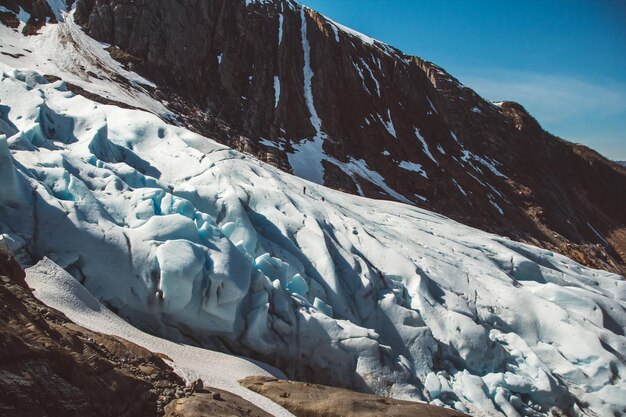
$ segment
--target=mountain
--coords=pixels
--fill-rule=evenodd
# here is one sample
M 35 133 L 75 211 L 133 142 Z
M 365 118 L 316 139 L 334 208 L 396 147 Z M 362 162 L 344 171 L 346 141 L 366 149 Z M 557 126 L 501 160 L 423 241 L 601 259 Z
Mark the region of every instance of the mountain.
M 351 193 L 409 203 L 447 215 L 466 224 L 564 253 L 584 264 L 626 273 L 626 174 L 589 149 L 563 141 L 544 131 L 522 106 L 508 102 L 490 104 L 438 66 L 355 32 L 291 0 L 253 1 L 220 0 L 202 4 L 192 1 L 112 1 L 78 1 L 76 19 L 93 38 L 111 45 L 111 56 L 157 84 L 153 95 L 166 101 L 169 110 L 183 117 L 178 121 L 201 133 L 311 181 Z
M 418 400 L 479 416 L 558 415 L 615 416 L 625 411 L 626 283 L 618 274 L 585 267 L 563 255 L 463 225 L 441 214 L 410 204 L 372 199 L 332 189 L 285 172 L 317 167 L 309 157 L 323 159 L 325 183 L 336 165 L 369 196 L 407 198 L 408 192 L 392 181 L 394 172 L 406 171 L 407 183 L 420 185 L 406 168 L 423 169 L 430 182 L 438 171 L 424 162 L 407 158 L 390 165 L 390 176 L 376 175 L 365 152 L 359 160 L 351 154 L 380 146 L 379 136 L 350 149 L 348 140 L 335 139 L 316 84 L 330 77 L 316 66 L 323 57 L 313 37 L 324 33 L 342 49 L 386 50 L 394 80 L 387 89 L 401 83 L 404 65 L 420 75 L 417 58 L 401 65 L 399 52 L 337 26 L 337 37 L 326 19 L 294 3 L 260 2 L 79 2 L 69 15 L 61 2 L 38 2 L 46 13 L 38 16 L 32 4 L 3 2 L 0 51 L 0 248 L 13 254 L 26 269 L 26 281 L 36 297 L 87 329 L 121 337 L 170 358 L 174 370 L 189 382 L 199 377 L 276 415 L 290 415 L 285 409 L 240 386 L 236 381 L 251 374 L 332 385 L 402 399 Z M 140 10 L 127 16 L 151 16 L 149 42 L 169 42 L 177 32 L 159 27 L 164 20 L 188 35 L 207 31 L 206 23 L 223 9 L 221 31 L 244 30 L 240 18 L 250 27 L 238 54 L 247 57 L 246 44 L 262 38 L 271 7 L 284 6 L 282 38 L 302 64 L 283 68 L 303 83 L 280 81 L 281 95 L 293 99 L 283 130 L 305 134 L 297 141 L 243 135 L 244 124 L 202 109 L 201 97 L 226 101 L 231 87 L 223 89 L 226 98 L 201 92 L 207 65 L 177 67 L 161 44 L 141 50 L 159 52 L 164 65 L 150 65 L 130 53 L 127 46 L 110 47 L 96 22 L 114 20 L 115 34 L 143 26 L 137 21 L 127 27 L 112 15 Z M 518 133 L 507 146 L 522 146 L 532 131 L 543 154 L 516 155 L 505 149 L 493 162 L 463 139 L 465 125 L 456 126 L 447 141 L 433 142 L 426 124 L 415 127 L 419 154 L 445 168 L 468 195 L 464 203 L 487 207 L 462 179 L 469 173 L 485 184 L 499 208 L 496 190 L 521 175 L 511 169 L 524 161 L 556 175 L 535 180 L 549 181 L 558 201 L 577 215 L 578 203 L 598 217 L 619 223 L 621 199 L 610 199 L 620 188 L 622 171 L 588 150 L 548 136 L 518 105 L 507 103 L 494 107 L 475 97 L 477 110 L 457 117 L 509 118 Z M 426 77 L 409 98 L 417 100 L 426 89 L 433 126 L 448 129 L 444 104 L 446 95 Z M 400 152 L 406 124 L 392 115 L 410 102 L 389 109 L 393 124 L 385 124 L 388 153 Z M 610 262 L 583 250 L 601 247 L 572 244 L 571 248 L 588 256 L 587 262 Z M 610 247 L 615 238 L 596 228 L 594 237 Z M 180 59 L 212 51 L 205 45 L 176 57 Z M 577 190 L 558 188 L 565 179 L 564 166 Z M 332 145 L 345 143 L 345 156 L 331 153 Z M 228 147 L 194 131 L 208 131 Z M 221 66 L 235 52 L 222 51 Z M 246 65 L 228 66 L 231 76 Z M 184 52 L 188 36 L 176 40 Z M 495 163 L 510 153 L 511 164 Z M 596 200 L 599 191 L 608 191 L 606 200 Z M 364 104 L 353 95 L 354 109 Z M 368 89 L 378 94 L 372 77 Z M 248 109 L 252 126 L 257 113 Z M 321 143 L 322 154 L 309 146 Z M 616 182 L 603 184 L 604 175 Z M 161 12 L 151 15 L 155 3 Z
M 290 0 L 218 0 L 210 2 L 176 1 L 81 0 L 76 3 L 76 20 L 90 36 L 109 45 L 110 57 L 150 80 L 150 86 L 126 85 L 123 92 L 95 91 L 92 85 L 111 75 L 100 64 L 91 62 L 92 71 L 78 75 L 81 82 L 72 91 L 93 93 L 103 103 L 111 99 L 142 108 L 301 177 L 340 190 L 369 197 L 396 200 L 432 210 L 478 228 L 562 253 L 590 266 L 626 274 L 626 173 L 592 150 L 562 140 L 544 131 L 522 106 L 512 102 L 489 103 L 437 66 L 356 32 Z M 17 12 L 19 3 L 32 17 L 23 29 L 28 33 L 42 21 L 60 19 L 63 1 L 45 14 L 46 2 L 10 0 L 8 8 Z M 137 102 L 136 95 L 151 95 L 152 103 Z M 58 39 L 71 49 L 71 37 Z M 70 66 L 62 65 L 65 78 Z

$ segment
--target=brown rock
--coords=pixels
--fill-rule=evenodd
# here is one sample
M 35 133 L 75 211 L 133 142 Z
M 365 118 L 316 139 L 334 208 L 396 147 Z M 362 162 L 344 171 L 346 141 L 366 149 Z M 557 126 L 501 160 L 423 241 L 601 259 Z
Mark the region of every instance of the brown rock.
M 314 384 L 279 380 L 262 377 L 248 377 L 241 381 L 241 385 L 274 401 L 282 406 L 298 417 L 377 417 L 381 416 L 394 417 L 467 417 L 465 413 L 415 402 L 397 400 L 343 389 Z
M 62 314 L 44 305 L 34 298 L 23 280 L 23 273 L 12 259 L 3 255 L 0 258 L 0 393 L 0 415 L 6 417 L 75 416 L 79 417 L 104 416 L 155 416 L 160 415 L 157 405 L 158 391 L 154 383 L 153 376 L 158 373 L 160 381 L 179 386 L 183 383 L 160 358 L 148 351 L 123 339 L 92 332 L 71 322 Z
M 202 379 L 198 379 L 193 382 L 192 381 L 191 388 L 190 386 L 192 392 L 199 392 L 203 391 L 204 387 L 204 385 Z
M 223 391 L 218 391 L 217 394 L 223 396 L 222 400 L 212 398 L 216 393 L 212 394 L 202 393 L 196 393 L 191 396 L 174 400 L 166 408 L 165 417 L 244 417 L 267 417 L 272 416 L 251 403 L 234 394 Z

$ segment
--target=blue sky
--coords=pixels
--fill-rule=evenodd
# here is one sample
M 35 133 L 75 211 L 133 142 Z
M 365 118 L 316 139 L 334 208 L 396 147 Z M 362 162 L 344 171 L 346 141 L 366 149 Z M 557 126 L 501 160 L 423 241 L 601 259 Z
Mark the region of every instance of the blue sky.
M 587 145 L 612 159 L 626 160 L 626 0 L 533 0 L 524 2 L 480 0 L 301 0 L 301 2 L 343 24 L 397 47 L 407 53 L 419 56 L 443 67 L 462 82 L 489 100 L 514 100 L 524 105 L 548 131 L 569 140 Z

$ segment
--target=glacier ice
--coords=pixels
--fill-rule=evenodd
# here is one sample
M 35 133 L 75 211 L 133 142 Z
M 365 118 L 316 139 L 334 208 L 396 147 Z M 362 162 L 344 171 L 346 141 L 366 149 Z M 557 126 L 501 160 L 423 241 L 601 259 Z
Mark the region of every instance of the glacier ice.
M 3 126 L 12 126 L 0 140 L 0 244 L 33 263 L 46 256 L 68 272 L 94 296 L 137 327 L 168 338 L 226 350 L 272 363 L 292 378 L 335 384 L 397 397 L 428 401 L 478 415 L 549 415 L 552 411 L 575 415 L 613 416 L 625 411 L 626 282 L 617 275 L 585 268 L 560 255 L 466 227 L 437 214 L 399 203 L 364 199 L 328 189 L 287 174 L 184 129 L 171 126 L 152 114 L 94 103 L 65 90 L 61 82 L 48 83 L 35 72 L 4 67 L 0 87 Z

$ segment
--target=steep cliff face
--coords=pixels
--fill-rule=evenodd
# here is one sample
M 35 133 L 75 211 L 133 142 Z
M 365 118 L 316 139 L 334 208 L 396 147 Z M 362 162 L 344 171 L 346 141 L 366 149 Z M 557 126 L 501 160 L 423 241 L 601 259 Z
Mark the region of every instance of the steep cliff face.
M 181 122 L 306 179 L 352 193 L 407 202 L 442 213 L 465 223 L 565 253 L 588 265 L 625 272 L 626 174 L 593 151 L 561 140 L 545 132 L 521 106 L 513 103 L 490 104 L 437 66 L 348 29 L 290 0 L 244 1 L 114 1 L 79 0 L 75 17 L 92 37 L 111 44 L 112 55 L 159 85 L 155 95 L 168 101 L 169 108 L 182 115 Z

